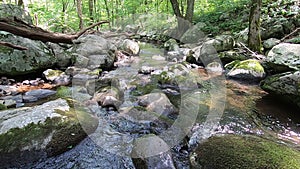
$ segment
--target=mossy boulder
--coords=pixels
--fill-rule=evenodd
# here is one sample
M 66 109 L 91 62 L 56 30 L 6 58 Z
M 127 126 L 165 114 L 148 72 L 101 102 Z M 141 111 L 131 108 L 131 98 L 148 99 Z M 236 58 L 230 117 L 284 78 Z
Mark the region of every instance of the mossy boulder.
M 96 128 L 98 124 L 98 121 L 85 111 L 72 108 L 66 100 L 58 99 L 57 100 L 51 101 L 38 106 L 13 109 L 0 111 L 0 154 L 0 161 L 5 161 L 5 164 L 14 166 L 14 164 L 21 163 L 32 162 L 40 159 L 59 154 L 73 147 L 87 136 L 87 134 L 92 133 Z
M 35 41 L 25 38 L 16 36 L 12 34 L 6 32 L 0 31 L 0 41 L 8 42 L 10 43 L 20 45 L 29 49 L 23 51 L 3 46 L 0 46 L 0 75 L 2 74 L 14 76 L 17 75 L 27 74 L 46 69 L 52 67 L 57 63 L 57 59 L 49 48 L 43 43 L 39 41 Z
M 223 136 L 214 136 L 208 139 L 204 142 L 199 145 L 190 157 L 191 168 L 198 169 L 242 169 L 260 169 L 264 168 L 269 169 L 296 169 L 300 168 L 300 152 L 284 145 L 279 144 L 272 141 L 257 137 L 253 136 L 246 136 L 228 135 Z
M 225 64 L 225 68 L 232 68 L 227 74 L 228 77 L 237 79 L 254 81 L 258 81 L 264 78 L 265 77 L 265 73 L 264 69 L 258 60 L 252 59 L 247 59 L 249 60 L 239 61 L 234 61 L 226 65 Z
M 202 31 L 206 25 L 206 24 L 202 22 L 198 22 L 198 23 L 189 29 L 184 33 L 180 39 L 181 42 L 186 43 L 197 43 L 205 38 L 205 35 L 203 31 Z

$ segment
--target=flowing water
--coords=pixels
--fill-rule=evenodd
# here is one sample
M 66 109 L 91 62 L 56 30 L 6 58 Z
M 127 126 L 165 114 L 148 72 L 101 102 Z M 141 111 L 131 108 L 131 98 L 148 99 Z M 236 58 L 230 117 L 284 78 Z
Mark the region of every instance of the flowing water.
M 227 82 L 223 79 L 219 79 L 218 83 L 221 83 L 223 87 L 227 86 L 239 86 L 235 88 L 226 91 L 222 91 L 225 95 L 220 94 L 220 84 L 217 91 L 212 90 L 209 92 L 200 87 L 195 89 L 192 83 L 185 83 L 179 94 L 175 86 L 160 86 L 177 108 L 181 109 L 179 114 L 173 116 L 168 119 L 145 119 L 141 120 L 137 119 L 133 116 L 128 116 L 123 111 L 136 105 L 136 97 L 133 93 L 135 84 L 147 84 L 150 80 L 150 75 L 142 75 L 137 72 L 143 66 L 150 66 L 159 69 L 164 69 L 165 66 L 175 64 L 176 63 L 154 58 L 159 58 L 164 55 L 163 51 L 155 47 L 148 44 L 143 47 L 139 56 L 134 59 L 130 66 L 120 66 L 115 70 L 111 71 L 103 76 L 114 77 L 123 90 L 124 94 L 123 102 L 118 110 L 111 108 L 102 108 L 96 105 L 92 109 L 94 115 L 98 117 L 99 121 L 99 125 L 96 131 L 76 146 L 68 151 L 60 155 L 41 160 L 35 163 L 23 165 L 24 168 L 45 168 L 49 169 L 64 168 L 97 168 L 101 169 L 106 168 L 180 168 L 189 168 L 188 156 L 193 147 L 200 141 L 216 133 L 257 134 L 264 137 L 265 135 L 275 137 L 280 141 L 287 141 L 296 146 L 299 146 L 300 132 L 299 110 L 284 103 L 276 101 L 275 97 L 267 95 L 258 101 L 255 107 L 251 107 L 250 111 L 243 107 L 243 99 L 257 94 L 248 91 L 259 90 L 257 86 L 243 85 L 233 81 Z M 145 149 L 146 158 L 142 159 L 131 158 L 135 149 L 139 143 L 136 139 L 143 138 L 141 148 Z M 209 103 L 203 103 L 199 104 L 199 100 L 208 98 L 204 97 L 210 97 Z M 156 151 L 161 152 L 154 156 L 148 157 L 146 153 L 151 153 L 155 155 Z M 169 144 L 162 144 L 160 140 L 163 140 Z M 183 128 L 189 131 L 180 131 Z M 172 125 L 168 124 L 171 120 Z M 145 134 L 149 137 L 144 138 Z

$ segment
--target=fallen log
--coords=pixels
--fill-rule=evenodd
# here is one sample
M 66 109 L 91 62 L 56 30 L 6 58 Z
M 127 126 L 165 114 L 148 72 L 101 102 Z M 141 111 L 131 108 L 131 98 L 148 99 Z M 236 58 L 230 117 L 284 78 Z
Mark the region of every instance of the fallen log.
M 78 38 L 88 30 L 94 27 L 102 24 L 109 23 L 109 21 L 101 21 L 90 26 L 82 30 L 75 34 L 71 34 L 55 33 L 44 30 L 38 27 L 32 25 L 28 25 L 27 23 L 21 21 L 17 18 L 0 18 L 0 30 L 3 31 L 9 32 L 13 34 L 27 38 L 34 40 L 39 40 L 43 42 L 63 43 L 72 44 L 74 40 Z

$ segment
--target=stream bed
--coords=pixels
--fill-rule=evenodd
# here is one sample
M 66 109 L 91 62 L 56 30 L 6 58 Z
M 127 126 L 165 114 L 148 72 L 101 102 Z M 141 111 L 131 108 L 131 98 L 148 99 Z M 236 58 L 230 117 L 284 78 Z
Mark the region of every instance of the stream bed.
M 152 67 L 156 70 L 162 70 L 167 66 L 169 67 L 177 63 L 163 59 L 164 51 L 146 43 L 141 49 L 139 56 L 133 57 L 130 64 L 119 65 L 116 69 L 105 73 L 103 76 L 116 79 L 116 85 L 122 89 L 123 95 L 122 103 L 118 108 L 108 107 L 101 107 L 97 105 L 90 105 L 89 107 L 93 114 L 99 121 L 99 125 L 95 132 L 91 134 L 77 145 L 64 153 L 50 158 L 42 159 L 37 162 L 23 165 L 21 168 L 45 168 L 49 169 L 66 168 L 91 168 L 95 169 L 114 168 L 118 169 L 127 168 L 176 168 L 181 169 L 190 168 L 189 163 L 189 156 L 192 150 L 200 141 L 205 139 L 212 135 L 217 134 L 230 133 L 243 135 L 246 134 L 253 134 L 268 138 L 278 139 L 278 142 L 285 142 L 299 149 L 300 142 L 300 132 L 299 109 L 277 100 L 275 96 L 272 96 L 262 92 L 257 85 L 250 85 L 244 84 L 231 80 L 226 80 L 224 76 L 217 77 L 219 85 L 222 84 L 216 91 L 208 91 L 203 87 L 194 88 L 193 84 L 182 83 L 179 91 L 175 85 L 154 84 L 156 87 L 148 89 L 151 79 L 150 74 L 143 74 L 139 73 L 142 66 Z M 162 118 L 151 115 L 143 117 L 138 117 L 133 114 L 128 113 L 131 108 L 139 107 L 136 103 L 137 98 L 144 94 L 142 90 L 138 91 L 138 87 L 150 90 L 146 93 L 155 93 L 158 91 L 165 93 L 173 104 L 180 111 L 170 112 Z M 193 68 L 199 71 L 199 76 L 210 76 L 202 72 L 203 67 Z M 176 125 L 179 120 L 186 121 L 191 120 L 192 124 L 188 124 Z M 198 103 L 197 99 L 203 99 L 204 101 L 194 107 L 193 103 Z M 252 98 L 260 97 L 255 103 L 250 103 Z M 185 116 L 181 113 L 190 113 L 192 120 Z M 206 119 L 216 116 L 217 121 L 210 121 Z M 187 127 L 188 131 L 178 131 L 183 127 Z M 223 112 L 220 114 L 212 114 L 208 112 Z M 167 141 L 167 145 L 163 144 L 161 140 Z M 215 100 L 211 99 L 213 94 L 215 94 Z M 139 138 L 143 138 L 141 144 Z M 135 147 L 139 147 L 138 151 Z M 207 97 L 210 97 L 207 102 Z

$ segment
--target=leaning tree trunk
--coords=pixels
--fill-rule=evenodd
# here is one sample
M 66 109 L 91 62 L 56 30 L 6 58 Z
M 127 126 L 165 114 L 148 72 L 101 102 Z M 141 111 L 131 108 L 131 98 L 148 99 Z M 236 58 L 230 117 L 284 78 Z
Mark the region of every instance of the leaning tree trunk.
M 76 1 L 77 5 L 77 12 L 79 20 L 79 29 L 82 30 L 83 29 L 83 25 L 82 10 L 82 0 L 78 0 Z
M 248 41 L 248 45 L 251 50 L 261 53 L 262 47 L 261 43 L 260 26 L 260 17 L 262 2 L 262 0 L 252 0 L 251 5 L 249 21 L 249 26 Z

